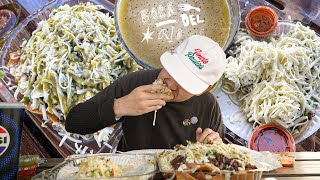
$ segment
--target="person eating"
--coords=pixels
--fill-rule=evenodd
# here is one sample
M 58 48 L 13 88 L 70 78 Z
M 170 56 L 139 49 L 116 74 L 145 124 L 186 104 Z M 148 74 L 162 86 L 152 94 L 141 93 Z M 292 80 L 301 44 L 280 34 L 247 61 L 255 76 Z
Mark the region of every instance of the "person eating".
M 110 85 L 90 99 L 73 107 L 67 116 L 65 126 L 66 130 L 71 133 L 86 134 L 93 133 L 99 130 L 117 123 L 122 123 L 123 135 L 118 146 L 118 151 L 125 151 L 141 149 L 171 149 L 177 144 L 181 144 L 186 145 L 187 141 L 197 141 L 201 142 L 220 141 L 224 138 L 224 128 L 221 116 L 221 111 L 214 95 L 209 92 L 214 86 L 223 74 L 226 64 L 226 56 L 222 48 L 214 41 L 208 37 L 197 35 L 193 35 L 186 39 L 174 49 L 170 49 L 161 56 L 160 59 L 163 69 L 143 70 L 131 73 L 118 79 Z M 159 83 L 153 83 L 157 80 Z

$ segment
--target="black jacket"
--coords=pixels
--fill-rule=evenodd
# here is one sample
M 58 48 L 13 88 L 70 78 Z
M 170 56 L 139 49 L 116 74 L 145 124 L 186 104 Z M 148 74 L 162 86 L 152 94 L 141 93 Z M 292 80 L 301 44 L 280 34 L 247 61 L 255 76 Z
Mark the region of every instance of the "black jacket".
M 214 96 L 211 93 L 207 92 L 199 96 L 194 96 L 186 101 L 182 102 L 168 102 L 162 109 L 158 110 L 157 115 L 156 126 L 152 126 L 154 112 L 138 116 L 129 116 L 123 117 L 119 120 L 122 124 L 124 135 L 118 146 L 118 150 L 125 151 L 139 149 L 163 149 L 172 148 L 177 144 L 186 144 L 186 140 L 196 141 L 196 136 L 195 132 L 198 127 L 204 128 L 210 128 L 220 133 L 220 137 L 224 139 L 223 121 L 222 123 L 220 108 Z M 102 91 L 90 99 L 73 107 L 67 116 L 65 126 L 66 130 L 73 133 L 84 134 L 94 133 L 99 130 L 116 123 L 113 107 L 114 99 L 122 97 L 128 94 L 137 87 L 150 84 L 157 78 L 160 70 L 144 70 L 128 74 L 120 78 Z M 198 120 L 197 124 L 192 124 L 188 126 L 183 126 L 183 121 L 197 116 Z

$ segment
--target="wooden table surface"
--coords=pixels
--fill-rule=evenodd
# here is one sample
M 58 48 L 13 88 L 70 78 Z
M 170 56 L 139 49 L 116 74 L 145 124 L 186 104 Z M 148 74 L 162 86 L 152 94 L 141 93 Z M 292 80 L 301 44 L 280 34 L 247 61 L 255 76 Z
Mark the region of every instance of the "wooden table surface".
M 262 179 L 269 179 L 267 180 L 276 179 L 280 179 L 278 180 L 287 179 L 297 180 L 304 179 L 320 179 L 320 152 L 297 152 L 292 154 L 297 157 L 296 158 L 295 166 L 293 168 L 287 167 L 280 168 L 276 170 L 268 172 L 263 173 Z M 6 4 L 10 2 L 17 2 L 23 6 L 24 14 L 31 14 L 38 10 L 41 7 L 49 1 L 47 0 L 1 0 L 0 4 Z M 307 139 L 298 145 L 297 146 L 297 151 L 308 151 L 312 150 L 316 151 L 320 151 L 320 132 L 317 132 L 312 136 Z M 41 164 L 37 169 L 36 173 L 39 173 L 45 170 L 53 167 L 65 159 L 59 158 L 54 159 L 45 159 L 45 163 Z M 22 20 L 26 16 L 21 16 Z M 317 19 L 318 22 L 320 19 Z M 114 2 L 113 0 L 110 1 Z
M 0 5 L 2 4 L 6 4 L 11 2 L 15 2 L 20 4 L 22 7 L 22 15 L 20 19 L 20 21 L 24 19 L 26 16 L 35 12 L 41 7 L 45 4 L 49 2 L 49 0 L 0 0 Z M 296 146 L 298 152 L 299 151 L 320 151 L 320 131 L 314 134 L 301 143 Z M 70 147 L 58 147 L 58 143 L 54 142 L 53 144 L 64 157 L 74 152 L 70 151 Z M 55 136 L 51 133 L 46 133 L 48 134 L 45 134 L 50 141 L 51 141 L 51 136 Z M 43 130 L 45 129 L 41 127 L 39 123 L 37 125 L 43 132 L 48 130 Z M 318 18 L 314 20 L 316 21 L 314 22 L 320 22 L 320 16 L 318 16 Z M 306 0 L 306 2 L 312 2 L 316 2 L 313 0 Z M 284 2 L 288 4 L 289 0 L 284 0 Z M 257 2 L 261 2 L 264 0 L 257 0 Z M 35 116 L 32 114 L 28 114 L 32 117 Z M 114 0 L 110 0 L 110 2 L 114 2 Z M 237 142 L 231 141 L 235 144 Z M 300 15 L 296 15 L 297 18 Z M 300 1 L 302 2 L 303 1 L 299 0 L 300 3 Z M 232 136 L 230 139 L 233 138 Z M 104 0 L 107 1 L 109 0 Z
M 296 157 L 296 159 L 294 167 L 284 167 L 268 172 L 263 172 L 262 177 L 262 179 L 268 179 L 270 180 L 275 178 L 278 179 L 302 179 L 302 175 L 304 180 L 305 178 L 310 179 L 320 179 L 320 152 L 296 152 L 294 153 L 289 153 L 292 155 Z M 45 159 L 45 163 L 41 164 L 37 169 L 36 174 L 40 173 L 45 170 L 51 168 L 56 165 L 60 163 L 65 159 L 61 158 L 56 158 L 54 159 Z

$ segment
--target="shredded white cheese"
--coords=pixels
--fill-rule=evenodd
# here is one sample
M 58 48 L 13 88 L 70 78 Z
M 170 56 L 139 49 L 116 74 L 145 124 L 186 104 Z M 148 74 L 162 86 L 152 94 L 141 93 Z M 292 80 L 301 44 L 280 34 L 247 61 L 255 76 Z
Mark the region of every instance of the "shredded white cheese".
M 229 52 L 233 55 L 227 58 L 227 64 L 224 76 L 224 84 L 223 89 L 226 93 L 238 96 L 241 103 L 240 105 L 243 111 L 247 116 L 249 122 L 254 122 L 254 126 L 274 121 L 279 123 L 290 130 L 293 135 L 299 135 L 308 124 L 308 116 L 312 118 L 312 114 L 320 107 L 320 99 L 319 95 L 320 91 L 320 39 L 315 32 L 299 23 L 288 34 L 283 34 L 278 37 L 272 37 L 269 42 L 253 40 L 246 32 L 239 32 L 236 38 L 235 45 L 236 48 Z M 231 121 L 237 121 L 232 118 Z

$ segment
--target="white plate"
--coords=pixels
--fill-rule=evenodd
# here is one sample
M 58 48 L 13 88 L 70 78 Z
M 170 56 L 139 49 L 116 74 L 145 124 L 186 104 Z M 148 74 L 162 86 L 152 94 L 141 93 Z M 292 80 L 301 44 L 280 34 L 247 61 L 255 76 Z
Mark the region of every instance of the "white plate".
M 235 116 L 241 119 L 245 119 L 244 121 L 240 122 L 232 122 L 230 121 L 230 117 L 233 113 L 237 111 L 241 111 L 241 108 L 233 103 L 230 99 L 228 95 L 224 93 L 220 88 L 216 93 L 217 100 L 221 109 L 222 116 L 222 120 L 223 120 L 225 126 L 237 135 L 243 139 L 247 141 L 249 141 L 251 135 L 253 131 L 253 124 L 251 123 L 246 120 L 247 119 L 244 113 L 243 112 L 239 113 Z M 320 127 L 320 115 L 318 111 L 317 111 L 313 121 L 312 122 L 308 129 L 304 131 L 301 135 L 296 138 L 295 139 L 295 143 L 297 144 L 301 142 L 316 132 Z
M 215 94 L 219 103 L 221 109 L 222 117 L 225 126 L 237 135 L 243 139 L 247 141 L 249 141 L 251 135 L 253 131 L 253 124 L 248 122 L 245 114 L 241 112 L 242 113 L 237 113 L 235 117 L 237 117 L 240 119 L 245 119 L 244 121 L 240 122 L 232 122 L 230 121 L 230 117 L 234 112 L 241 111 L 241 108 L 233 103 L 228 95 L 223 92 L 220 88 Z M 297 144 L 301 142 L 316 132 L 320 127 L 320 115 L 318 111 L 317 111 L 314 119 L 311 123 L 308 129 L 304 131 L 301 135 L 296 138 L 295 139 L 295 143 Z M 278 27 L 274 33 L 274 35 L 279 35 L 282 33 L 288 33 L 291 29 L 295 27 L 295 23 L 285 22 L 279 22 L 279 23 Z M 234 100 L 235 98 L 230 97 Z

